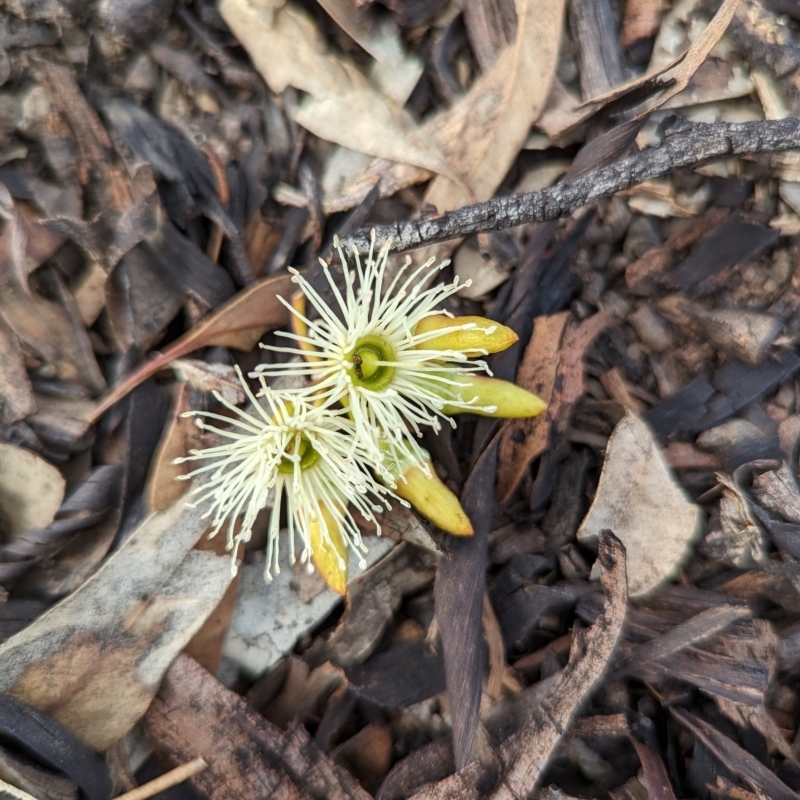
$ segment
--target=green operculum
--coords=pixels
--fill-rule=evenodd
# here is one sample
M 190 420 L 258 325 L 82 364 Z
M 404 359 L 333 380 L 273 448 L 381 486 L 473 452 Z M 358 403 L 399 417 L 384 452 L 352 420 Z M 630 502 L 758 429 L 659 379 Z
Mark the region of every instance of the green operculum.
M 394 369 L 393 364 L 395 356 L 393 349 L 383 337 L 376 335 L 368 335 L 359 339 L 351 352 L 347 355 L 348 369 L 354 385 L 376 391 L 387 387 L 391 382 L 394 375 Z
M 278 467 L 279 471 L 285 474 L 290 474 L 294 473 L 296 463 L 299 463 L 299 468 L 303 470 L 307 469 L 314 465 L 318 459 L 319 455 L 305 435 L 299 434 L 292 439 L 285 449 L 282 459 Z

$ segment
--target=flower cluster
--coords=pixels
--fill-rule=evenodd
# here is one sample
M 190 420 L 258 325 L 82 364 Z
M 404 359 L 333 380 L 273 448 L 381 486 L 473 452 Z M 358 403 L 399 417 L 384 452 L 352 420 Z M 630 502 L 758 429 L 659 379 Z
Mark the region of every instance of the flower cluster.
M 293 330 L 277 334 L 289 340 L 286 346 L 261 345 L 291 360 L 259 366 L 250 376 L 261 388 L 254 394 L 240 374 L 249 405 L 244 411 L 217 396 L 233 417 L 194 411 L 202 428 L 216 432 L 222 443 L 188 455 L 180 461 L 204 460 L 208 462 L 185 477 L 202 477 L 196 491 L 209 502 L 214 534 L 227 524 L 228 545 L 235 557 L 238 544 L 249 540 L 257 513 L 273 499 L 268 535 L 267 576 L 279 570 L 279 531 L 281 508 L 285 505 L 291 558 L 295 559 L 295 533 L 302 543 L 301 562 L 316 565 L 327 582 L 340 593 L 346 588 L 348 548 L 360 555 L 364 549 L 354 512 L 381 530 L 376 516 L 394 499 L 412 506 L 442 529 L 456 535 L 470 535 L 473 529 L 457 498 L 435 474 L 428 454 L 418 442 L 425 428 L 439 432 L 443 420 L 454 426 L 453 414 L 464 412 L 506 417 L 536 416 L 546 407 L 540 399 L 510 383 L 475 373 L 490 372 L 481 357 L 507 348 L 518 338 L 510 329 L 481 317 L 452 317 L 438 307 L 461 288 L 457 278 L 451 284 L 434 284 L 435 275 L 450 262 L 429 261 L 414 269 L 409 258 L 392 276 L 388 272 L 389 242 L 376 255 L 374 234 L 365 260 L 355 249 L 349 262 L 339 242 L 335 240 L 343 271 L 339 282 L 326 262 L 320 261 L 326 285 L 321 291 L 294 269 L 292 281 L 303 291 L 289 307 Z M 266 379 L 302 378 L 303 387 L 290 390 L 273 390 Z M 230 429 L 208 425 L 205 419 L 229 423 Z

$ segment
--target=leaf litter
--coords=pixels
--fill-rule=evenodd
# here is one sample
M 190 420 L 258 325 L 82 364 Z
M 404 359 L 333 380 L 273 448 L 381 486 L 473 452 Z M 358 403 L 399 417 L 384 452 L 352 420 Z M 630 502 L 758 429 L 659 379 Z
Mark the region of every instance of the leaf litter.
M 206 541 L 202 509 L 186 509 L 174 459 L 206 443 L 184 410 L 215 410 L 213 390 L 235 405 L 244 400 L 234 367 L 248 372 L 264 357 L 254 346 L 288 324 L 292 264 L 314 277 L 335 233 L 434 216 L 469 203 L 564 181 L 685 132 L 687 121 L 779 119 L 795 115 L 800 28 L 789 3 L 619 1 L 354 3 L 161 3 L 143 17 L 125 0 L 72 14 L 60 3 L 10 8 L 2 38 L 0 117 L 0 535 L 1 779 L 20 795 L 112 797 L 170 766 L 200 794 L 213 798 L 272 791 L 290 797 L 793 796 L 798 791 L 796 666 L 800 609 L 797 354 L 797 163 L 792 153 L 703 162 L 596 203 L 573 218 L 453 240 L 413 255 L 454 256 L 450 272 L 475 279 L 446 309 L 455 315 L 487 315 L 515 329 L 520 344 L 490 359 L 495 373 L 545 397 L 549 412 L 532 420 L 460 419 L 457 431 L 426 440 L 440 478 L 461 497 L 476 532 L 470 540 L 447 537 L 406 509 L 385 514 L 381 540 L 362 519 L 369 569 L 355 572 L 343 607 L 317 576 L 287 567 L 270 585 L 261 580 L 266 519 L 259 519 L 236 581 L 220 541 Z

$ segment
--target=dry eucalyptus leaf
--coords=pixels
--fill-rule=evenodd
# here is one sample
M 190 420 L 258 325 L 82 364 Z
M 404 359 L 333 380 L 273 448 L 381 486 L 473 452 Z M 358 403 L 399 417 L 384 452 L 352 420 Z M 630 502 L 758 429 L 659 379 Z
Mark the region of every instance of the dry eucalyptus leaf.
M 517 23 L 516 39 L 500 52 L 494 64 L 450 110 L 430 123 L 427 127 L 469 190 L 469 195 L 444 174 L 432 180 L 424 199 L 441 213 L 492 197 L 519 153 L 533 124 L 544 108 L 556 69 L 564 19 L 565 0 L 516 0 Z M 449 256 L 457 242 L 449 242 L 429 248 L 423 248 L 416 257 L 420 262 L 434 255 L 440 258 Z
M 219 602 L 231 580 L 230 558 L 191 549 L 207 528 L 203 507 L 190 508 L 181 500 L 165 512 L 147 517 L 129 539 L 85 584 L 0 647 L 0 690 L 50 714 L 69 728 L 85 743 L 96 750 L 105 749 L 127 732 L 145 712 L 157 690 L 164 672 Z
M 570 318 L 570 312 L 565 312 L 535 318 L 531 338 L 524 352 L 516 377 L 518 385 L 532 392 L 550 404 L 556 391 L 556 381 L 560 363 L 561 343 Z M 551 414 L 547 412 L 535 418 L 508 421 L 499 446 L 498 485 L 498 495 L 502 502 L 506 502 L 522 478 L 530 463 L 544 452 L 553 422 Z
M 714 519 L 709 532 L 702 542 L 702 551 L 705 556 L 741 569 L 750 569 L 768 564 L 770 560 L 768 539 L 750 507 L 750 501 L 734 480 L 718 474 L 719 483 L 724 487 L 719 504 L 719 520 Z
M 491 197 L 505 176 L 528 136 L 530 128 L 544 108 L 555 72 L 564 17 L 564 0 L 518 0 L 515 4 L 518 23 L 515 41 L 499 53 L 494 63 L 453 107 L 435 116 L 422 127 L 423 132 L 441 148 L 472 196 L 465 195 L 463 189 L 443 174 L 433 180 L 424 200 L 442 212 Z M 381 197 L 389 196 L 401 188 L 431 177 L 416 166 L 377 161 L 359 175 L 354 183 L 335 196 L 324 198 L 325 212 L 340 211 L 358 204 L 379 179 Z M 419 252 L 417 257 L 422 260 L 433 255 L 444 258 L 454 248 L 452 243 Z
M 610 322 L 610 316 L 602 311 L 578 323 L 571 318 L 570 311 L 535 318 L 533 335 L 525 351 L 517 373 L 517 383 L 549 403 L 547 411 L 536 418 L 513 420 L 506 425 L 500 445 L 498 475 L 498 493 L 503 502 L 507 501 L 534 459 L 544 453 L 553 427 L 562 434 L 566 431 L 572 408 L 584 392 L 584 354 L 595 338 Z
M 604 530 L 599 537 L 600 578 L 606 599 L 603 612 L 588 631 L 578 631 L 568 665 L 553 678 L 552 682 L 542 681 L 540 685 L 548 685 L 522 726 L 494 749 L 496 760 L 489 768 L 479 759 L 474 759 L 461 770 L 436 783 L 431 782 L 412 795 L 415 800 L 444 800 L 448 798 L 471 800 L 488 797 L 498 800 L 516 800 L 530 796 L 540 781 L 558 745 L 563 742 L 571 723 L 607 670 L 621 636 L 626 615 L 628 596 L 626 588 L 626 551 L 619 538 Z
M 370 77 L 380 91 L 401 106 L 405 103 L 424 72 L 423 63 L 417 55 L 405 51 L 399 30 L 391 18 L 381 17 L 379 23 L 376 15 L 354 14 L 351 0 L 320 0 L 320 4 L 341 28 L 356 42 L 376 60 L 370 72 Z
M 64 498 L 66 482 L 59 470 L 37 454 L 12 444 L 0 443 L 0 527 L 0 540 L 9 541 L 24 531 L 33 528 L 44 528 L 52 522 Z
M 16 285 L 9 284 L 0 293 L 0 312 L 8 325 L 30 352 L 43 362 L 44 368 L 65 382 L 82 384 L 94 392 L 101 392 L 105 387 L 105 381 L 97 363 L 86 330 L 68 312 L 62 305 L 28 293 Z
M 690 501 L 671 473 L 647 425 L 629 410 L 615 429 L 609 441 L 604 464 L 594 501 L 577 534 L 580 541 L 593 543 L 602 530 L 611 529 L 627 548 L 629 593 L 631 597 L 643 595 L 674 575 L 682 566 L 699 531 L 701 520 L 701 509 Z
M 451 172 L 435 141 L 427 137 L 408 113 L 375 88 L 350 60 L 327 49 L 313 21 L 303 10 L 291 3 L 268 9 L 250 0 L 223 0 L 219 5 L 220 13 L 251 57 L 256 67 L 272 90 L 279 94 L 289 85 L 306 92 L 307 96 L 293 114 L 298 123 L 319 137 L 371 155 L 445 174 Z
M 702 33 L 686 52 L 669 77 L 674 78 L 675 82 L 655 104 L 655 108 L 660 107 L 685 90 L 692 78 L 706 59 L 716 44 L 721 39 L 732 19 L 740 0 L 724 0 L 714 17 L 710 21 Z M 658 62 L 654 49 L 653 62 Z M 677 7 L 672 12 L 679 11 Z
M 685 89 L 708 55 L 724 34 L 741 0 L 724 0 L 713 18 L 688 49 L 680 52 L 680 44 L 673 41 L 663 47 L 662 36 L 675 37 L 675 30 L 665 34 L 671 24 L 677 24 L 682 31 L 687 25 L 687 17 L 693 10 L 694 2 L 676 4 L 668 18 L 662 23 L 647 72 L 623 85 L 571 108 L 566 104 L 563 92 L 553 94 L 549 105 L 557 104 L 557 114 L 544 114 L 542 127 L 551 138 L 558 138 L 586 121 L 608 105 L 629 95 L 634 99 L 640 96 L 638 92 L 649 88 L 649 92 L 664 92 L 640 114 L 640 118 L 660 108 Z
M 76 452 L 86 448 L 89 436 L 89 425 L 87 417 L 94 407 L 93 401 L 83 397 L 54 397 L 46 394 L 35 393 L 36 410 L 26 418 L 26 422 L 42 440 L 49 444 L 72 452 Z
M 259 280 L 240 292 L 204 319 L 153 359 L 147 361 L 104 396 L 93 412 L 89 421 L 94 422 L 107 410 L 145 380 L 179 358 L 202 347 L 213 345 L 224 346 L 245 351 L 252 349 L 266 331 L 278 328 L 288 323 L 290 314 L 279 298 L 289 299 L 293 286 L 289 273 Z
M 155 453 L 151 461 L 145 491 L 146 508 L 149 512 L 162 511 L 167 509 L 189 490 L 190 484 L 177 478 L 190 473 L 190 466 L 185 462 L 175 463 L 176 459 L 181 458 L 194 449 L 202 449 L 202 435 L 193 418 L 182 415 L 192 409 L 187 396 L 188 390 L 186 382 L 177 385 L 176 394 L 171 411 Z
M 26 288 L 28 275 L 54 254 L 65 243 L 65 238 L 41 225 L 41 216 L 29 204 L 22 201 L 15 202 L 5 185 L 0 183 L 0 218 L 5 222 L 0 237 L 0 285 L 12 278 L 21 287 Z
M 188 483 L 177 478 L 188 473 L 191 468 L 187 463 L 175 463 L 176 459 L 195 449 L 203 449 L 203 436 L 194 419 L 182 415 L 191 409 L 188 384 L 180 383 L 176 388 L 176 394 L 171 412 L 155 454 L 151 462 L 145 493 L 147 507 L 150 512 L 165 510 L 179 499 L 190 487 Z M 187 645 L 186 650 L 194 659 L 213 674 L 217 672 L 237 595 L 238 576 L 231 583 L 219 604 Z M 200 550 L 208 550 L 219 555 L 225 555 L 226 540 L 223 535 L 211 538 L 203 537 L 194 547 Z M 220 366 L 233 372 L 232 368 L 222 365 L 208 365 L 203 362 L 195 362 L 199 368 Z M 243 398 L 235 398 L 231 402 L 241 402 Z M 241 393 L 241 384 L 237 381 L 238 389 Z
M 17 338 L 0 317 L 0 425 L 7 425 L 25 418 L 37 408 L 31 383 L 26 371 L 22 351 Z
M 528 135 L 531 126 L 543 109 L 556 68 L 564 16 L 565 3 L 561 0 L 518 0 L 516 7 L 518 22 L 516 40 L 499 54 L 492 68 L 478 79 L 473 87 L 451 110 L 431 123 L 432 132 L 465 179 L 478 201 L 491 196 L 505 175 Z M 454 196 L 455 187 L 437 179 L 428 191 L 426 201 L 432 203 L 440 212 L 466 204 L 474 199 Z

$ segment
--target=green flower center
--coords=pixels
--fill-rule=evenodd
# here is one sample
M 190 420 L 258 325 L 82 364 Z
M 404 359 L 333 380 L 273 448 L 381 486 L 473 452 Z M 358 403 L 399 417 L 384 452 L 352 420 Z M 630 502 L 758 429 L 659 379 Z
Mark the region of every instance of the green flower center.
M 377 391 L 387 387 L 391 382 L 394 375 L 394 367 L 390 366 L 385 362 L 393 362 L 395 357 L 393 350 L 387 341 L 378 335 L 368 335 L 360 338 L 346 359 L 352 364 L 348 368 L 353 381 L 354 385 Z
M 297 449 L 300 456 L 299 467 L 302 471 L 314 465 L 319 458 L 319 454 L 313 447 L 307 438 L 301 434 L 297 445 Z M 294 473 L 295 465 L 295 461 L 290 457 L 296 454 L 293 451 L 298 438 L 296 438 L 285 448 L 286 455 L 282 459 L 278 467 L 278 471 L 285 474 L 290 474 Z

